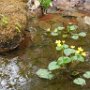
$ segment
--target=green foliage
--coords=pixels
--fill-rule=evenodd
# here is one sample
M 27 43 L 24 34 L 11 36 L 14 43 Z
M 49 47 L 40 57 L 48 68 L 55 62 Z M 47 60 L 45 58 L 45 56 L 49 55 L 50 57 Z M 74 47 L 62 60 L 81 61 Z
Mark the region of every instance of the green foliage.
M 90 71 L 88 71 L 84 73 L 83 76 L 84 77 L 88 79 L 90 79 Z
M 60 68 L 60 67 L 57 62 L 58 61 L 51 61 L 53 62 L 49 63 L 48 68 L 50 70 L 55 70 Z
M 71 62 L 71 58 L 63 56 L 61 57 L 59 57 L 57 61 L 60 66 L 63 65 L 67 64 Z
M 75 83 L 75 84 L 83 86 L 86 85 L 86 80 L 82 78 L 77 78 L 72 81 Z M 86 71 L 83 75 L 84 78 L 89 79 L 90 79 L 90 71 Z
M 20 33 L 21 31 L 21 27 L 20 23 L 16 23 L 15 28 L 16 31 Z
M 51 72 L 46 69 L 40 69 L 35 73 L 41 78 L 47 79 L 51 80 L 54 76 L 55 75 L 51 74 Z
M 81 32 L 80 31 L 79 36 L 84 37 L 86 37 L 86 33 L 85 32 Z
M 44 9 L 46 9 L 50 6 L 51 0 L 39 0 L 41 5 Z
M 82 78 L 77 78 L 72 82 L 78 85 L 84 86 L 85 84 L 86 86 L 86 81 Z
M 76 40 L 80 39 L 79 38 L 78 34 L 75 34 L 71 36 L 72 39 Z
M 56 49 L 57 51 L 61 52 L 60 58 L 59 56 L 56 61 L 54 61 L 50 62 L 47 69 L 40 69 L 35 73 L 41 78 L 42 78 L 51 80 L 55 75 L 53 74 L 56 74 L 52 72 L 54 71 L 58 71 L 62 69 L 65 70 L 63 69 L 68 68 L 69 63 L 70 64 L 72 64 L 73 61 L 73 63 L 76 62 L 74 63 L 79 62 L 84 62 L 84 60 L 86 55 L 84 51 L 81 47 L 78 47 L 78 49 L 75 48 L 75 46 L 70 46 L 66 44 L 65 45 L 65 41 L 56 40 L 55 44 L 56 43 L 57 44 Z M 78 78 L 73 81 L 75 84 L 82 85 L 82 86 L 86 84 L 85 80 L 81 78 Z M 78 74 L 77 72 L 76 74 Z M 89 72 L 88 74 L 90 74 Z
M 1 15 L 0 24 L 0 26 L 5 27 L 8 25 L 8 17 L 7 17 L 3 15 Z
M 70 48 L 68 48 L 64 50 L 64 54 L 67 56 L 71 55 L 71 54 L 75 53 L 75 50 Z
M 67 30 L 70 31 L 74 31 L 78 28 L 77 25 L 71 24 L 70 23 L 67 27 Z
M 53 36 L 60 36 L 64 38 L 70 37 L 71 38 L 75 40 L 77 40 L 81 37 L 86 37 L 86 32 L 82 32 L 78 33 L 77 34 L 78 26 L 73 24 L 68 24 L 66 28 L 62 26 L 59 26 L 57 27 L 52 31 L 49 30 L 50 34 Z

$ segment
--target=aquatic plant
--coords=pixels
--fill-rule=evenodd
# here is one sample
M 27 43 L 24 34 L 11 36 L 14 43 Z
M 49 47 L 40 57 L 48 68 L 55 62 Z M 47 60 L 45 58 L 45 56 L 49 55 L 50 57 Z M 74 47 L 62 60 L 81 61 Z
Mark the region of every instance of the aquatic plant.
M 74 83 L 78 85 L 84 86 L 85 84 L 86 86 L 86 82 L 85 78 L 88 79 L 90 79 L 90 71 L 86 71 L 82 76 L 82 77 L 74 79 L 73 82 Z
M 60 53 L 60 57 L 59 57 L 55 60 L 49 63 L 48 68 L 46 69 L 39 69 L 36 73 L 40 78 L 49 79 L 53 79 L 55 77 L 55 73 L 52 72 L 55 71 L 59 71 L 60 73 L 60 70 L 64 70 L 68 68 L 73 68 L 69 66 L 74 64 L 72 63 L 76 63 L 76 65 L 80 63 L 78 62 L 84 62 L 86 57 L 86 53 L 83 48 L 79 47 L 76 48 L 75 46 L 70 46 L 67 44 L 66 44 L 64 40 L 60 41 L 61 40 L 56 40 L 55 45 L 56 43 L 56 50 Z M 85 81 L 79 78 L 78 81 L 76 78 L 73 82 L 79 85 L 85 85 Z M 90 73 L 87 73 L 87 75 L 84 74 L 84 78 L 85 76 L 89 78 L 89 76 L 88 76 Z
M 64 38 L 70 37 L 71 38 L 75 40 L 77 40 L 81 37 L 86 37 L 86 32 L 77 32 L 78 30 L 78 26 L 73 24 L 68 24 L 66 28 L 63 26 L 59 26 L 54 29 L 54 30 L 47 29 L 47 32 L 51 32 L 49 33 L 53 36 L 60 36 Z

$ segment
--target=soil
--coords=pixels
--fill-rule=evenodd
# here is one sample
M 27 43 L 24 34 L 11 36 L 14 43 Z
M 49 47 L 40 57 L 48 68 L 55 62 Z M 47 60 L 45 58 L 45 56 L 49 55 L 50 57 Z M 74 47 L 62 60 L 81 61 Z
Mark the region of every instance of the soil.
M 0 0 L 0 23 L 2 18 L 3 18 L 3 16 L 7 18 L 8 22 L 7 20 L 7 25 L 4 26 L 0 25 L 0 52 L 4 52 L 15 48 L 19 45 L 22 40 L 22 34 L 26 27 L 27 23 L 27 19 L 26 6 L 26 2 L 25 4 L 24 0 Z M 20 31 L 18 30 L 17 32 L 16 27 L 16 25 L 17 23 L 20 24 Z

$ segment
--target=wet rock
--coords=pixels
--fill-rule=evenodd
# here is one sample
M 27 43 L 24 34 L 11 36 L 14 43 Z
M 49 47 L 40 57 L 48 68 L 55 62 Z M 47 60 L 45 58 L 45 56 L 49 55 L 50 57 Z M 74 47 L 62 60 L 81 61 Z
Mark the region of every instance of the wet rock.
M 90 25 L 90 17 L 89 16 L 85 16 L 84 19 L 85 24 Z
M 20 69 L 17 63 L 18 57 L 16 57 L 12 59 L 11 60 L 3 58 L 0 59 L 0 90 L 17 90 L 15 86 L 18 86 L 16 87 L 21 86 L 22 86 L 26 84 L 27 82 L 26 76 L 25 78 L 24 76 L 20 74 Z
M 26 27 L 27 21 L 27 14 L 25 9 L 26 5 L 27 4 L 22 1 L 24 0 L 17 0 L 19 1 L 13 0 L 0 0 L 0 52 L 3 52 L 11 50 L 17 47 L 23 39 L 23 34 L 22 34 Z

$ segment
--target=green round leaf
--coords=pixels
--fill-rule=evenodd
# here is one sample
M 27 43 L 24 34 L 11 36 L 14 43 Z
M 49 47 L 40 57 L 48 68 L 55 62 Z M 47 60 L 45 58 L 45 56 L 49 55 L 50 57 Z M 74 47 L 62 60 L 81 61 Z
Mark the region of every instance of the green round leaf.
M 57 62 L 59 65 L 63 65 L 71 62 L 71 59 L 68 57 L 59 57 Z
M 82 55 L 78 54 L 74 55 L 76 56 L 72 56 L 72 60 L 74 61 L 74 60 L 82 62 L 84 62 L 84 57 Z
M 62 30 L 66 27 L 60 26 L 56 28 L 61 31 Z
M 64 50 L 64 54 L 67 56 L 72 55 L 70 54 L 75 53 L 75 50 L 70 48 L 68 48 Z
M 70 25 L 66 28 L 68 28 L 68 30 L 73 31 L 77 29 L 78 27 L 75 25 Z
M 84 86 L 85 84 L 86 86 L 86 81 L 82 78 L 76 78 L 73 82 L 78 85 Z
M 86 37 L 86 32 L 81 32 L 80 31 L 79 36 L 84 37 Z
M 83 73 L 83 77 L 88 78 L 86 79 L 90 79 L 90 71 L 87 71 L 84 75 Z
M 73 35 L 71 38 L 75 40 L 78 40 L 79 38 L 79 36 L 77 35 Z
M 54 61 L 50 63 L 48 67 L 49 70 L 55 70 L 60 68 L 60 66 L 56 63 L 58 62 Z
M 46 69 L 39 69 L 36 73 L 40 78 L 49 79 L 51 80 L 54 76 L 55 75 L 51 74 L 51 72 Z
M 58 33 L 56 32 L 51 32 L 51 35 L 54 36 L 58 36 Z
M 57 51 L 61 51 L 63 48 L 63 46 L 59 47 L 57 45 L 56 49 Z

